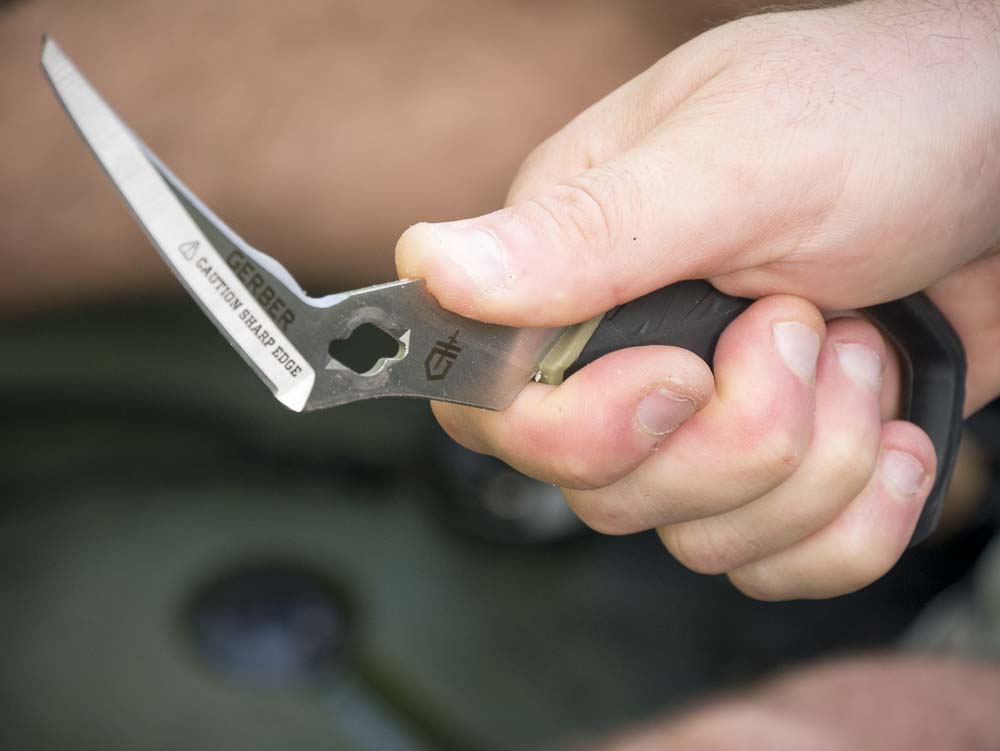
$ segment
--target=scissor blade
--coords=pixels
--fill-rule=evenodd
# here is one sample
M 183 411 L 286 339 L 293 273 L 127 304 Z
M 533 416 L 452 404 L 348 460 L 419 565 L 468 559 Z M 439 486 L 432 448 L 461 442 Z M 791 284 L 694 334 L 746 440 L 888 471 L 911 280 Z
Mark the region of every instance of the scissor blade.
M 270 259 L 246 247 L 239 238 L 208 212 L 130 131 L 53 41 L 47 38 L 43 40 L 42 66 L 69 116 L 168 266 L 232 345 L 287 407 L 300 412 L 308 402 L 316 377 L 315 371 L 283 332 L 282 314 L 294 317 L 294 308 L 302 304 L 301 292 L 283 269 Z M 252 257 L 272 288 L 285 286 L 284 297 L 279 293 L 266 297 L 252 293 L 236 276 L 245 266 L 239 258 Z M 275 308 L 277 298 L 288 310 Z

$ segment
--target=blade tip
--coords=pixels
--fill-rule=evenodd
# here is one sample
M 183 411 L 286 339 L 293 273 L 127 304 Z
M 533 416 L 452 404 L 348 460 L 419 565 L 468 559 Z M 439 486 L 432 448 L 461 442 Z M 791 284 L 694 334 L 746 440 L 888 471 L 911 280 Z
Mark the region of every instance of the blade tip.
M 41 60 L 44 67 L 52 62 L 52 56 L 60 56 L 61 52 L 60 48 L 48 33 L 41 34 Z

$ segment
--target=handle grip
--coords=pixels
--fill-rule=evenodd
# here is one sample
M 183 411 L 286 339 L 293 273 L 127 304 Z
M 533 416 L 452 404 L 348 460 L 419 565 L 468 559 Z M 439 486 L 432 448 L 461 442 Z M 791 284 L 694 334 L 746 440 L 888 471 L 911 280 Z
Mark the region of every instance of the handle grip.
M 925 294 L 919 293 L 898 300 L 866 308 L 861 312 L 878 326 L 899 351 L 901 370 L 901 417 L 921 427 L 931 437 L 937 456 L 937 471 L 935 481 L 911 539 L 911 545 L 925 539 L 936 526 L 945 494 L 954 468 L 961 431 L 965 381 L 965 358 L 962 343 L 949 323 Z M 694 352 L 711 365 L 716 344 L 722 331 L 753 302 L 721 293 L 705 281 L 694 280 L 676 283 L 611 310 L 606 314 L 571 366 L 566 371 L 567 376 L 603 355 L 622 348 L 655 344 L 679 346 Z

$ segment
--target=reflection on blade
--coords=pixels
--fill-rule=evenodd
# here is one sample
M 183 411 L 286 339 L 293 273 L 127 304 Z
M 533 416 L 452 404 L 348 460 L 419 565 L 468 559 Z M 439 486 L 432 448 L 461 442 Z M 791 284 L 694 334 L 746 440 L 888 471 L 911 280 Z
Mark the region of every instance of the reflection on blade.
M 45 39 L 41 64 L 69 115 L 167 264 L 228 340 L 288 407 L 300 412 L 309 399 L 316 377 L 315 371 L 283 332 L 294 320 L 301 293 L 280 266 L 271 259 L 248 248 L 201 206 L 171 174 L 158 162 L 106 104 L 55 43 Z M 236 277 L 249 275 L 248 268 L 261 269 L 261 277 L 272 283 L 267 289 L 286 285 L 285 294 L 264 294 L 265 284 L 260 285 L 261 295 Z

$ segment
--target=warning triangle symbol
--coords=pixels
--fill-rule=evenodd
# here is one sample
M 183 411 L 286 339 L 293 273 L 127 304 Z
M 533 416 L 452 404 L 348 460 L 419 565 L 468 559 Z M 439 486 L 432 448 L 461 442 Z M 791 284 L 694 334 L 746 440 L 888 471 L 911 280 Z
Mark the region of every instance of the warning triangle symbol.
M 199 241 L 189 241 L 181 244 L 178 249 L 182 256 L 187 260 L 192 260 L 199 246 Z

